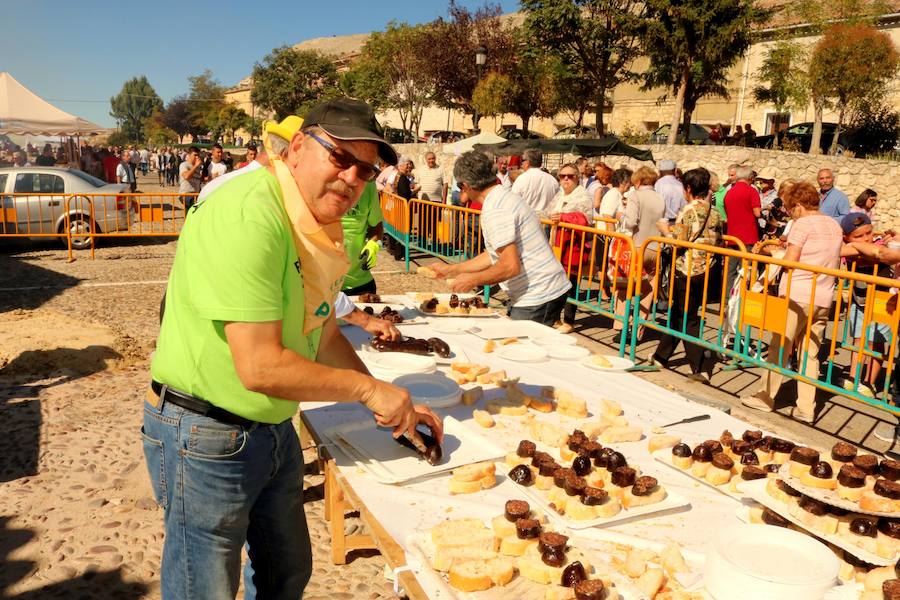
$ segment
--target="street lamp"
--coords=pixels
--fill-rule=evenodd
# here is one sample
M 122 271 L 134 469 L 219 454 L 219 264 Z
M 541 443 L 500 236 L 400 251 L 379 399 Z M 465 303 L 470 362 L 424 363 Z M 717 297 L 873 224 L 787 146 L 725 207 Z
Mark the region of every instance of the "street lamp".
M 476 77 L 476 86 L 481 80 L 483 68 L 486 62 L 487 50 L 484 46 L 478 46 L 475 51 Z M 475 134 L 480 133 L 480 128 L 478 127 L 479 117 L 477 108 L 475 107 L 473 117 L 473 129 Z

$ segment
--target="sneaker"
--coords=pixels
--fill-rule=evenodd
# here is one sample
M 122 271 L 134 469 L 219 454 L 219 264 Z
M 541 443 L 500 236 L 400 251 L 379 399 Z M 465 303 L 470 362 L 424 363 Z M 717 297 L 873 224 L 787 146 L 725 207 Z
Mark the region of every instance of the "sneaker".
M 795 406 L 791 411 L 791 417 L 796 420 L 809 424 L 813 424 L 815 421 L 814 415 L 808 415 L 804 413 L 799 412 Z
M 756 395 L 747 396 L 741 399 L 742 405 L 752 409 L 764 412 L 773 412 L 773 406 L 766 402 L 762 397 L 763 393 L 760 392 Z
M 896 444 L 900 443 L 900 424 L 881 423 L 879 426 L 874 429 L 873 434 L 879 440 Z
M 694 373 L 688 376 L 688 380 L 708 385 L 710 382 L 710 380 L 706 373 L 698 372 L 699 373 Z

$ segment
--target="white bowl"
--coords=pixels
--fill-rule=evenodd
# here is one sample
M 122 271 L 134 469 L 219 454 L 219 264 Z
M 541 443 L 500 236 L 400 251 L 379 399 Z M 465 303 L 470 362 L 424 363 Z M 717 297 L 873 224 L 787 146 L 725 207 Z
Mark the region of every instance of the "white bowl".
M 415 404 L 424 404 L 434 408 L 445 408 L 457 405 L 461 400 L 461 390 L 458 384 L 441 373 L 415 374 L 404 375 L 393 380 L 394 384 L 408 390 Z
M 820 600 L 837 582 L 839 562 L 835 555 L 823 544 L 811 537 L 786 528 L 741 524 L 723 530 L 714 540 L 708 553 L 704 573 L 704 583 L 708 592 L 717 600 Z

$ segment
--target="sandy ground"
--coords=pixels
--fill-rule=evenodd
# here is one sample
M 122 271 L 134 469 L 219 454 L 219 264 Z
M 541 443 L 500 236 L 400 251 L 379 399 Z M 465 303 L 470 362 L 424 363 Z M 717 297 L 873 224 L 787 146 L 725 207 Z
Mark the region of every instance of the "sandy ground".
M 66 262 L 66 252 L 52 243 L 0 243 L 0 399 L 0 597 L 22 600 L 50 598 L 159 598 L 159 558 L 162 546 L 162 515 L 152 498 L 138 433 L 148 377 L 148 358 L 157 334 L 158 308 L 177 243 L 172 240 L 107 242 L 97 249 L 95 261 L 82 251 L 73 263 Z M 749 414 L 739 408 L 738 396 L 757 385 L 758 372 L 718 372 L 711 387 L 689 382 L 675 370 L 639 375 L 703 403 L 723 408 L 760 426 L 825 447 L 842 438 L 883 453 L 887 447 L 870 436 L 873 427 L 893 420 L 879 412 L 831 398 L 815 427 L 807 427 L 778 415 Z M 310 473 L 305 479 L 305 500 L 314 551 L 315 571 L 305 598 L 389 598 L 394 595 L 383 575 L 384 562 L 377 553 L 356 554 L 346 567 L 334 567 L 329 560 L 329 539 L 322 514 L 322 477 Z M 402 271 L 402 266 L 382 253 L 375 273 L 382 293 L 436 289 L 440 284 Z M 594 316 L 581 314 L 576 329 L 580 343 L 593 348 L 607 342 L 613 333 Z M 644 357 L 654 345 L 642 344 L 639 354 Z M 311 463 L 315 450 L 307 450 L 304 457 Z

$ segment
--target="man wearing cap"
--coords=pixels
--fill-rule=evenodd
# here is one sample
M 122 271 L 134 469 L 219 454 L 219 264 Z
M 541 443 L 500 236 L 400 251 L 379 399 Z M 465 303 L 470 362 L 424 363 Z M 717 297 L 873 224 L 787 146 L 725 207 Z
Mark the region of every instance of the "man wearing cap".
M 373 412 L 377 423 L 416 438 L 415 424 L 426 423 L 441 440 L 441 422 L 429 409 L 413 405 L 404 389 L 373 379 L 337 327 L 331 307 L 348 265 L 339 219 L 356 203 L 367 181 L 374 178 L 377 162 L 391 163 L 397 160 L 369 106 L 356 100 L 341 98 L 318 105 L 309 112 L 304 129 L 292 136 L 284 158 L 269 154 L 270 165 L 237 177 L 194 206 L 182 230 L 167 289 L 165 313 L 151 367 L 153 399 L 144 405 L 143 445 L 155 497 L 164 510 L 165 537 L 161 574 L 162 599 L 235 598 L 238 588 L 242 547 L 246 544 L 249 560 L 245 573 L 246 598 L 300 598 L 312 572 L 311 551 L 302 498 L 303 459 L 291 420 L 299 402 L 360 402 Z
M 681 210 L 686 204 L 683 184 L 675 177 L 675 171 L 677 167 L 675 161 L 666 159 L 659 161 L 659 171 L 661 176 L 656 182 L 654 186 L 655 191 L 661 195 L 665 202 L 666 207 L 664 218 L 672 224 Z

